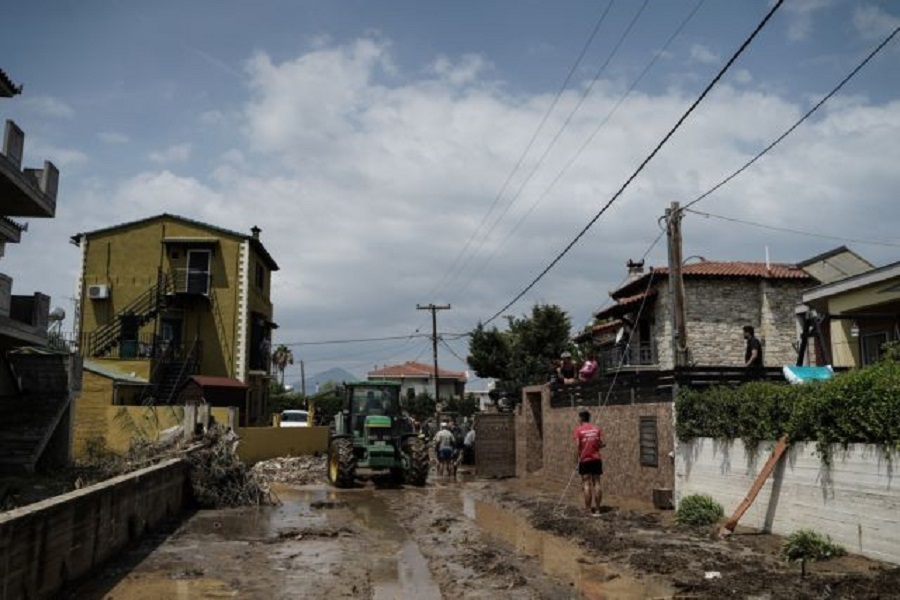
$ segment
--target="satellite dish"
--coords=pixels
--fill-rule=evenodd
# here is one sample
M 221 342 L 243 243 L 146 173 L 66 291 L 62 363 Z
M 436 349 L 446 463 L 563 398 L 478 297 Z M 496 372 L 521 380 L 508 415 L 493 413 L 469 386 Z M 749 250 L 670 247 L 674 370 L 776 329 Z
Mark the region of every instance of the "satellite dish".
M 60 307 L 56 307 L 49 313 L 48 317 L 50 321 L 58 322 L 64 320 L 66 315 L 65 310 Z

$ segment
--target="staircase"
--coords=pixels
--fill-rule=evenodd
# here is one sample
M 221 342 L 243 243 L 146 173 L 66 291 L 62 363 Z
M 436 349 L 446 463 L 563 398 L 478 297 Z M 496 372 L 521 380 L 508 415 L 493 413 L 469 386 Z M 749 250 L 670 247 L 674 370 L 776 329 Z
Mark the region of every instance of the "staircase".
M 14 374 L 20 383 L 20 394 L 0 398 L 0 473 L 26 473 L 34 471 L 57 427 L 68 427 L 61 421 L 70 405 L 68 370 L 68 361 L 74 359 L 63 353 L 43 352 L 20 354 L 10 352 L 9 358 Z
M 153 373 L 151 384 L 152 390 L 151 394 L 157 404 L 170 404 L 176 400 L 181 388 L 191 377 L 199 372 L 201 344 L 196 339 L 185 353 L 180 352 L 181 348 L 173 346 L 164 353 Z
M 103 357 L 122 342 L 123 328 L 123 322 L 132 318 L 133 325 L 138 329 L 156 317 L 165 306 L 167 297 L 173 290 L 173 283 L 171 275 L 160 272 L 157 283 L 146 291 L 116 314 L 112 321 L 105 326 L 98 329 L 90 334 L 87 341 L 87 355 L 95 357 Z

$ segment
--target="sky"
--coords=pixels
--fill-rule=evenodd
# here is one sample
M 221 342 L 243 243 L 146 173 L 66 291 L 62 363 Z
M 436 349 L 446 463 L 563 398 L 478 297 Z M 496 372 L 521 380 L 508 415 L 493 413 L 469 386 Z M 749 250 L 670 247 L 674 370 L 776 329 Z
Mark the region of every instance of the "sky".
M 653 159 L 550 270 L 508 307 L 594 219 L 698 96 L 774 5 L 768 0 L 743 1 L 409 0 L 311 2 L 305 0 L 41 1 L 6 7 L 0 66 L 24 91 L 0 102 L 0 117 L 15 120 L 26 133 L 25 165 L 54 161 L 62 173 L 55 219 L 30 219 L 21 243 L 8 246 L 0 268 L 14 279 L 13 294 L 45 293 L 72 315 L 81 253 L 68 242 L 72 235 L 166 212 L 249 233 L 253 225 L 281 269 L 273 275 L 272 295 L 278 327 L 273 342 L 291 346 L 296 360 L 284 380 L 298 381 L 302 359 L 308 376 L 338 366 L 362 377 L 369 370 L 410 360 L 432 362 L 431 314 L 418 305 L 451 305 L 437 313 L 440 368 L 464 371 L 468 344 L 464 335 L 482 321 L 503 328 L 506 316 L 523 317 L 537 304 L 558 304 L 579 332 L 622 281 L 629 258 L 663 266 L 668 260 L 658 221 L 671 202 L 688 203 L 731 174 L 793 125 L 900 24 L 900 6 L 889 1 L 788 0 Z M 900 201 L 900 35 L 815 114 L 754 165 L 693 207 L 683 220 L 684 257 L 793 263 L 845 244 L 878 266 L 900 260 Z

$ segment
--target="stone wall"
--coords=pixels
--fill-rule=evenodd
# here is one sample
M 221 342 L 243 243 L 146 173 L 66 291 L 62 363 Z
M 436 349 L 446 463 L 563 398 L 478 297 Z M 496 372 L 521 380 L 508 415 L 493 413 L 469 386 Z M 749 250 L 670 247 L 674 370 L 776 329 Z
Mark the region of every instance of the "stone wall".
M 686 329 L 692 361 L 699 365 L 739 366 L 744 364 L 745 343 L 742 330 L 744 325 L 752 325 L 763 344 L 765 365 L 770 367 L 796 362 L 796 351 L 792 348 L 799 335 L 793 308 L 800 302 L 802 291 L 809 286 L 809 282 L 781 280 L 689 278 L 685 280 Z M 659 353 L 659 364 L 662 369 L 672 369 L 671 334 L 671 317 L 666 283 L 659 288 L 655 311 L 654 333 Z
M 147 531 L 154 528 L 166 518 L 181 513 L 186 501 L 186 465 L 178 458 L 69 493 L 0 514 L 0 579 L 0 598 L 56 598 L 68 583 L 93 571 Z
M 578 411 L 586 409 L 592 413 L 592 421 L 603 429 L 608 446 L 603 450 L 604 462 L 604 492 L 614 496 L 652 502 L 654 488 L 672 489 L 674 485 L 674 465 L 671 453 L 674 448 L 673 405 L 668 403 L 619 405 L 599 407 L 550 408 L 548 387 L 544 386 L 538 415 L 534 400 L 535 388 L 526 388 L 522 402 L 517 409 L 517 475 L 522 476 L 533 474 L 565 485 L 573 474 L 575 465 L 575 443 L 571 435 L 578 422 Z M 641 465 L 640 440 L 640 421 L 642 417 L 655 417 L 658 437 L 656 446 L 657 466 Z M 539 441 L 541 462 L 537 462 L 535 445 Z M 536 435 L 534 428 L 539 421 L 542 425 L 540 436 Z
M 788 450 L 739 524 L 784 535 L 805 527 L 830 536 L 849 551 L 876 559 L 900 564 L 900 493 L 897 487 L 892 461 L 880 446 L 855 444 L 845 449 L 835 446 L 831 466 L 826 466 L 816 452 L 815 443 L 794 443 Z M 774 443 L 764 444 L 755 452 L 749 452 L 741 441 L 721 441 L 708 438 L 700 438 L 689 442 L 679 441 L 676 456 L 676 501 L 692 494 L 709 494 L 724 507 L 726 514 L 730 514 L 744 498 L 767 459 Z

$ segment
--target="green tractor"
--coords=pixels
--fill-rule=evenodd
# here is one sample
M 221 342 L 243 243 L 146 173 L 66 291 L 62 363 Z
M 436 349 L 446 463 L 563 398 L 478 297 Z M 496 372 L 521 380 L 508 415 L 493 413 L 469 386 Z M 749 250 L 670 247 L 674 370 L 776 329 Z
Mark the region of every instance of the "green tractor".
M 401 384 L 393 382 L 361 382 L 344 385 L 342 409 L 336 414 L 329 442 L 328 465 L 328 480 L 337 487 L 349 487 L 354 484 L 357 469 L 367 469 L 373 471 L 389 471 L 393 483 L 420 486 L 426 485 L 430 462 L 426 444 L 415 432 L 409 419 L 402 415 L 400 401 Z

